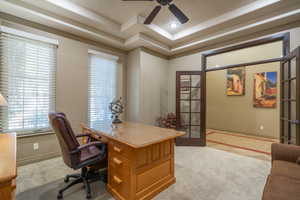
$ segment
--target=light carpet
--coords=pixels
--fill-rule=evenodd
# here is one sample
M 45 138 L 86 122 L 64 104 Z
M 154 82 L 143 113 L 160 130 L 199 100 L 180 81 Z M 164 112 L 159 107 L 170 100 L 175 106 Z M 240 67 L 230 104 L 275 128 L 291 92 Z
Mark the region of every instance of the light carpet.
M 156 200 L 260 200 L 265 182 L 270 169 L 270 162 L 265 161 L 243 156 L 207 147 L 176 147 L 175 166 L 175 170 L 177 182 L 161 193 L 154 198 Z M 18 168 L 17 189 L 17 200 L 52 200 L 56 199 L 58 189 L 64 185 L 63 180 L 64 175 L 73 172 L 64 165 L 61 158 L 53 159 L 21 167 Z M 95 200 L 114 200 L 106 191 L 103 183 L 94 183 L 92 186 L 93 196 Z M 77 185 L 65 193 L 64 200 L 78 200 L 85 199 L 85 194 L 81 185 Z

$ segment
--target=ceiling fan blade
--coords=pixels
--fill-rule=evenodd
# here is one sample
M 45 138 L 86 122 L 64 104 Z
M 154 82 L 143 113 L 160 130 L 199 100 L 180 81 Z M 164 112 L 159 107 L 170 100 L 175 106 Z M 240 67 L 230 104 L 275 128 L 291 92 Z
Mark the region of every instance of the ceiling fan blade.
M 174 4 L 170 4 L 169 7 L 169 9 L 182 24 L 183 24 L 189 21 L 189 19 L 178 7 Z
M 144 22 L 144 24 L 151 24 L 151 23 L 154 19 L 161 9 L 163 7 L 160 6 L 156 6 L 150 14 L 146 19 Z

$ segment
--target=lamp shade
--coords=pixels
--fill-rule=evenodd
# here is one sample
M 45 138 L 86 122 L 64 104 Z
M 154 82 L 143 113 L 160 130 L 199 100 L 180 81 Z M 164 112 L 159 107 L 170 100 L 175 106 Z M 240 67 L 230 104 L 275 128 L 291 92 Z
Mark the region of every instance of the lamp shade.
M 0 106 L 8 106 L 8 104 L 6 100 L 0 92 Z

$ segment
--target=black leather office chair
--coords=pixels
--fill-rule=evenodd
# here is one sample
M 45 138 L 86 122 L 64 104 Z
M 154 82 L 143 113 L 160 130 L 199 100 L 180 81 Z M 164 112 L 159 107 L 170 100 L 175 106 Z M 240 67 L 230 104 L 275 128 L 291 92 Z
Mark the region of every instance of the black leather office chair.
M 89 134 L 85 134 L 75 135 L 64 113 L 49 113 L 49 119 L 58 139 L 61 148 L 63 159 L 66 165 L 75 170 L 81 169 L 81 173 L 77 174 L 67 175 L 65 178 L 65 183 L 69 182 L 70 177 L 76 179 L 63 188 L 64 189 L 59 190 L 57 198 L 59 199 L 63 198 L 63 192 L 72 186 L 79 183 L 83 183 L 85 187 L 86 192 L 86 196 L 88 199 L 92 197 L 91 196 L 90 182 L 101 179 L 105 181 L 107 180 L 107 173 L 105 170 L 101 177 L 98 170 L 95 170 L 94 166 L 97 166 L 101 168 L 107 168 L 107 145 L 99 141 L 92 141 Z M 79 137 L 89 137 L 87 144 L 80 145 L 77 139 Z

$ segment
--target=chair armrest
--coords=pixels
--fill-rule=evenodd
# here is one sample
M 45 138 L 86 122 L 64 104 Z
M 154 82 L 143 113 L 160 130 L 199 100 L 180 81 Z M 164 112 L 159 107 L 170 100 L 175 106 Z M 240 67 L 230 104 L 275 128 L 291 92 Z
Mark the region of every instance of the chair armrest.
M 95 146 L 100 147 L 105 144 L 99 141 L 93 141 L 95 142 L 90 142 L 86 144 L 80 145 L 78 148 L 78 150 L 81 150 L 87 148 L 91 146 Z
M 94 141 L 96 142 L 90 142 L 86 144 L 80 145 L 77 149 L 72 151 L 71 154 L 76 154 L 82 151 L 82 150 L 91 146 L 96 146 L 100 148 L 101 154 L 104 153 L 106 153 L 106 144 L 98 141 Z
M 75 136 L 77 137 L 90 137 L 91 135 L 92 134 L 83 133 L 85 134 L 79 134 Z
M 300 156 L 300 146 L 283 144 L 273 143 L 271 147 L 272 161 L 276 160 L 280 160 L 292 162 L 296 162 L 296 161 Z

